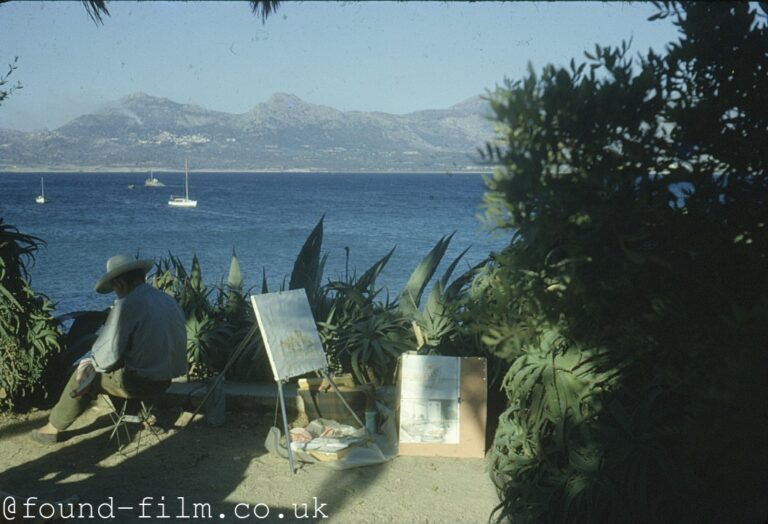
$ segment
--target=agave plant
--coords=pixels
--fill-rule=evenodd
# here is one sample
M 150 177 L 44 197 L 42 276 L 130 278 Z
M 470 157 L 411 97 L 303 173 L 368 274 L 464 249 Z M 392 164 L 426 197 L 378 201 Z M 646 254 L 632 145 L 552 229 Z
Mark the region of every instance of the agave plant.
M 474 273 L 472 269 L 451 282 L 450 278 L 466 251 L 458 256 L 434 285 L 423 311 L 418 308 L 421 298 L 448 248 L 452 235 L 443 237 L 414 270 L 398 300 L 392 302 L 375 283 L 394 253 L 394 248 L 359 276 L 346 272 L 343 278 L 323 284 L 323 274 L 327 256 L 322 253 L 324 220 L 322 216 L 307 238 L 298 254 L 289 279 L 280 288 L 305 289 L 331 368 L 339 372 L 353 373 L 358 383 L 393 384 L 397 360 L 404 351 L 416 348 L 416 339 L 412 326 L 415 322 L 426 336 L 431 351 L 455 354 L 473 353 L 461 339 L 465 335 L 461 318 L 465 288 Z M 248 303 L 238 260 L 233 250 L 228 278 L 217 287 L 209 288 L 204 284 L 198 258 L 193 257 L 192 270 L 188 274 L 181 262 L 173 256 L 159 262 L 153 281 L 155 286 L 166 291 L 178 300 L 186 314 L 190 371 L 193 376 L 206 376 L 227 366 L 229 376 L 243 380 L 270 379 L 271 375 L 253 312 Z M 269 292 L 265 272 L 262 276 L 261 293 Z
M 381 291 L 375 287 L 376 278 L 392 255 L 393 249 L 364 273 L 359 279 L 353 276 L 344 281 L 330 282 L 327 287 L 331 303 L 326 319 L 317 324 L 332 367 L 339 372 L 352 372 L 359 383 L 390 384 L 394 381 L 394 370 L 397 359 L 404 351 L 413 348 L 413 337 L 406 319 L 398 312 L 395 304 L 386 299 L 382 303 L 375 300 Z
M 229 333 L 228 327 L 214 321 L 214 309 L 209 302 L 210 291 L 203 281 L 201 268 L 197 256 L 193 255 L 191 272 L 187 272 L 179 258 L 169 254 L 169 259 L 162 259 L 157 263 L 156 271 L 153 277 L 153 285 L 171 295 L 179 304 L 186 317 L 187 341 L 187 349 L 189 364 L 188 374 L 192 377 L 208 376 L 220 360 L 218 352 Z
M 450 279 L 457 266 L 469 249 L 462 251 L 449 265 L 440 278 L 435 281 L 423 309 L 419 307 L 423 293 L 436 272 L 444 257 L 453 234 L 441 238 L 414 270 L 399 297 L 398 302 L 399 309 L 404 316 L 414 323 L 423 338 L 424 347 L 420 348 L 429 352 L 441 354 L 462 355 L 477 354 L 479 345 L 471 341 L 464 328 L 464 313 L 466 289 L 481 267 L 485 265 L 484 261 L 469 269 L 452 281 Z
M 359 278 L 347 275 L 346 280 L 332 282 L 327 285 L 330 306 L 325 320 L 318 323 L 331 364 L 339 371 L 352 372 L 359 383 L 392 384 L 397 361 L 404 351 L 418 349 L 414 325 L 424 335 L 427 348 L 436 353 L 459 354 L 474 353 L 477 344 L 467 349 L 460 340 L 464 334 L 460 316 L 465 287 L 474 275 L 474 268 L 449 283 L 449 279 L 466 251 L 462 252 L 449 266 L 442 276 L 434 285 L 424 309 L 420 309 L 421 299 L 443 258 L 453 236 L 449 235 L 440 239 L 435 246 L 416 267 L 396 301 L 390 301 L 388 296 L 382 301 L 376 301 L 383 289 L 376 289 L 376 280 L 394 253 L 394 249 L 375 263 Z
M 228 377 L 243 380 L 261 380 L 269 378 L 269 364 L 263 349 L 254 314 L 247 301 L 248 291 L 243 291 L 243 280 L 237 256 L 233 249 L 228 277 L 217 286 L 209 287 L 204 283 L 199 260 L 194 255 L 190 272 L 187 272 L 181 261 L 173 256 L 159 261 L 153 280 L 155 287 L 164 290 L 177 300 L 185 313 L 187 334 L 187 348 L 190 378 L 205 378 L 226 368 Z
M 215 305 L 218 320 L 229 326 L 231 333 L 226 343 L 226 353 L 227 359 L 234 359 L 227 373 L 227 377 L 242 380 L 266 380 L 272 378 L 271 372 L 253 310 L 250 306 L 247 297 L 251 290 L 243 291 L 243 280 L 236 254 L 233 249 L 228 277 L 219 287 Z M 266 275 L 263 279 L 262 292 L 266 292 Z
M 180 259 L 169 254 L 169 258 L 160 260 L 156 265 L 156 271 L 152 279 L 153 285 L 169 294 L 175 298 L 184 312 L 187 318 L 196 317 L 199 321 L 212 315 L 213 310 L 210 301 L 210 296 L 213 290 L 207 287 L 202 276 L 202 270 L 197 256 L 193 254 L 191 269 L 188 273 Z

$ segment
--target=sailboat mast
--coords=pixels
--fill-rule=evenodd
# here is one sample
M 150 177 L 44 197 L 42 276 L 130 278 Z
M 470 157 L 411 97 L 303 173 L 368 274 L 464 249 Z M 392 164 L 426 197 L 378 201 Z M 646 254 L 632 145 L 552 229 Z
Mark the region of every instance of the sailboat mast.
M 188 162 L 189 161 L 185 160 L 185 197 L 188 201 L 189 198 L 188 191 Z
M 45 197 L 44 196 L 44 178 L 41 177 L 41 196 Z

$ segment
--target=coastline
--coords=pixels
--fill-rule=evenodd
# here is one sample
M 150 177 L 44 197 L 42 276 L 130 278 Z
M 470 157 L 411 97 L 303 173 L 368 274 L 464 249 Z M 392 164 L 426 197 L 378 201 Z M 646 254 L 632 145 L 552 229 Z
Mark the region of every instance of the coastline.
M 342 169 L 336 170 L 320 169 L 190 169 L 189 173 L 234 174 L 311 174 L 315 173 L 322 174 L 406 174 L 473 175 L 492 175 L 492 169 L 451 169 L 399 170 L 393 169 L 379 170 L 362 169 L 358 170 Z M 75 174 L 79 173 L 122 174 L 146 174 L 150 172 L 150 168 L 119 168 L 111 167 L 107 168 L 93 167 L 27 167 L 11 169 L 0 168 L 0 176 L 4 174 L 33 174 L 60 173 Z M 151 168 L 154 173 L 184 173 L 183 169 L 178 169 L 162 167 Z

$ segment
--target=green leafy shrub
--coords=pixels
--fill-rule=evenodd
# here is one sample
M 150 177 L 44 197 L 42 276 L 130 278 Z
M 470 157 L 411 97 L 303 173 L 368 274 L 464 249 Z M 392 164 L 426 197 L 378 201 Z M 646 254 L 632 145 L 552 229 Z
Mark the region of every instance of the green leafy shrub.
M 26 268 L 28 263 L 34 260 L 34 254 L 43 242 L 39 238 L 19 232 L 17 228 L 5 223 L 0 218 L 0 411 L 10 409 L 18 405 L 21 400 L 33 394 L 41 395 L 46 393 L 43 379 L 48 362 L 59 350 L 59 332 L 57 324 L 51 315 L 54 305 L 43 295 L 35 292 L 31 287 Z
M 763 442 L 768 430 L 766 335 L 768 323 L 768 237 L 765 214 L 768 197 L 765 145 L 768 141 L 768 115 L 763 106 L 768 88 L 768 33 L 749 3 L 664 3 L 657 17 L 673 17 L 683 36 L 662 57 L 650 51 L 633 61 L 626 43 L 617 48 L 598 46 L 585 63 L 563 68 L 549 66 L 490 95 L 499 126 L 499 142 L 488 146 L 485 155 L 500 165 L 488 183 L 487 204 L 491 221 L 514 232 L 509 247 L 497 255 L 472 286 L 475 326 L 487 347 L 510 364 L 504 384 L 509 406 L 500 420 L 491 456 L 492 473 L 502 500 L 496 516 L 516 522 L 755 522 L 765 518 L 768 462 Z

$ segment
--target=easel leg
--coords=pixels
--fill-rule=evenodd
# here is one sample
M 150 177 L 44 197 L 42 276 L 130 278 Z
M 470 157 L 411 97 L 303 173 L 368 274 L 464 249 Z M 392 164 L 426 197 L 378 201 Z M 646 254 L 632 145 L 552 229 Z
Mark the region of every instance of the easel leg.
M 326 380 L 327 379 L 342 402 L 352 415 L 360 426 L 360 427 L 365 428 L 365 425 L 360 419 L 355 412 L 349 405 L 341 393 L 338 389 L 335 383 L 326 370 L 322 369 L 320 372 Z
M 195 418 L 199 411 L 205 404 L 218 385 L 220 381 L 224 379 L 226 373 L 235 362 L 251 340 L 255 337 L 258 327 L 253 325 L 246 336 L 232 354 L 222 370 L 218 373 L 213 382 L 208 388 L 206 393 L 202 400 L 193 413 L 185 425 L 186 428 Z
M 289 430 L 287 420 L 287 415 L 283 390 L 283 381 L 278 381 L 278 390 L 284 426 L 285 436 L 289 463 L 290 475 L 295 475 L 294 463 Z

